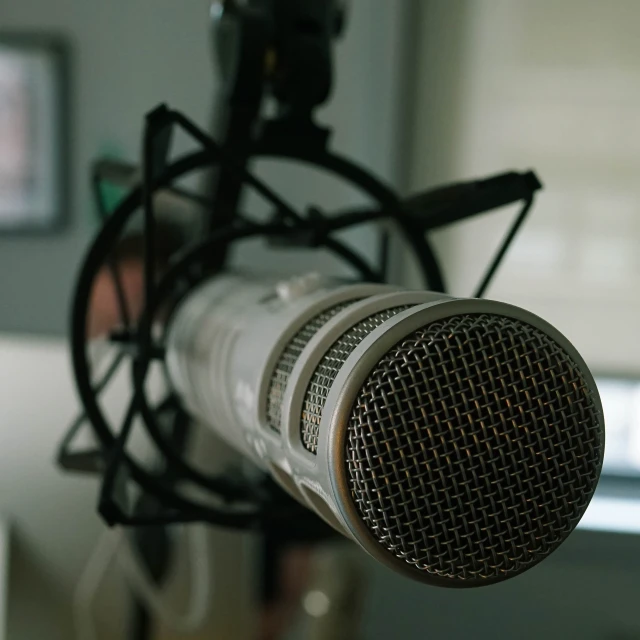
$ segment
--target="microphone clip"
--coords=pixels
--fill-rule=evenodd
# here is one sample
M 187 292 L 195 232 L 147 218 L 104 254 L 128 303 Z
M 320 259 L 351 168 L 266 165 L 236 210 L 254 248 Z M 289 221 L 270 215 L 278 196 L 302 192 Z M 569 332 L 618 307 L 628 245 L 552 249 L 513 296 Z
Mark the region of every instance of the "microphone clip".
M 275 248 L 282 249 L 316 249 L 325 245 L 330 232 L 330 226 L 326 216 L 317 206 L 310 206 L 307 211 L 307 215 L 301 221 L 290 226 L 290 230 L 278 235 L 269 236 L 267 240 L 269 245 Z M 276 214 L 276 219 L 283 221 L 280 215 Z

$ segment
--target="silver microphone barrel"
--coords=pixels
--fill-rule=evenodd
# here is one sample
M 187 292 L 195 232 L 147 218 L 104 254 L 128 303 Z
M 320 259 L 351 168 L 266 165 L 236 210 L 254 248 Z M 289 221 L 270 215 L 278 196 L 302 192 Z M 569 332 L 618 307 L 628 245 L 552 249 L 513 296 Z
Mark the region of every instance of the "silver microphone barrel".
M 483 300 L 456 299 L 436 293 L 400 290 L 384 285 L 347 285 L 310 275 L 285 282 L 232 275 L 217 278 L 193 292 L 174 316 L 168 335 L 168 373 L 187 408 L 271 474 L 287 491 L 379 560 L 411 578 L 438 585 L 457 587 L 487 585 L 517 575 L 549 555 L 577 525 L 596 488 L 604 452 L 604 426 L 601 406 L 594 380 L 582 358 L 564 336 L 537 316 L 507 304 Z

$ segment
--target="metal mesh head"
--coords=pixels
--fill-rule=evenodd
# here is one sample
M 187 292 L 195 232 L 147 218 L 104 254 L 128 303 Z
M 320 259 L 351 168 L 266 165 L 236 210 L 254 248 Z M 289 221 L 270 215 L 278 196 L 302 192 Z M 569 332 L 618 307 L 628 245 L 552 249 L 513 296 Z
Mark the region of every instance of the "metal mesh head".
M 267 396 L 267 421 L 271 429 L 279 433 L 281 429 L 281 416 L 282 404 L 286 387 L 291 373 L 301 353 L 312 338 L 325 324 L 341 311 L 357 301 L 357 298 L 336 305 L 320 313 L 309 320 L 293 337 L 286 345 L 276 364 L 270 380 Z
M 325 403 L 332 384 L 345 361 L 365 337 L 384 322 L 410 306 L 405 305 L 381 311 L 366 318 L 358 323 L 346 332 L 331 346 L 314 371 L 305 394 L 301 422 L 301 440 L 306 449 L 316 455 L 318 445 L 319 427 Z
M 497 315 L 457 315 L 421 328 L 396 345 L 372 370 L 353 406 L 345 442 L 346 475 L 352 501 L 371 534 L 384 549 L 422 574 L 421 579 L 470 586 L 511 577 L 547 556 L 573 530 L 593 495 L 599 475 L 604 449 L 603 421 L 592 389 L 568 354 L 545 333 L 520 321 Z

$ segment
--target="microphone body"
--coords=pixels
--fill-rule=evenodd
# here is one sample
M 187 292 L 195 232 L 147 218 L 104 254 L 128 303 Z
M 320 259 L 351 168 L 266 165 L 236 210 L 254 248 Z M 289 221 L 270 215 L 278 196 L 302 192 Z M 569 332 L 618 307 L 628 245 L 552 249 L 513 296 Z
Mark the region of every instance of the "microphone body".
M 563 335 L 536 315 L 510 305 L 486 300 L 456 299 L 440 293 L 401 290 L 387 285 L 345 283 L 311 274 L 286 281 L 231 273 L 213 278 L 190 293 L 174 314 L 167 331 L 167 373 L 187 409 L 270 475 L 291 495 L 377 559 L 413 579 L 444 586 L 461 587 L 489 584 L 517 575 L 550 554 L 575 527 L 591 499 L 599 477 L 604 450 L 604 428 L 601 403 L 592 377 L 582 358 Z

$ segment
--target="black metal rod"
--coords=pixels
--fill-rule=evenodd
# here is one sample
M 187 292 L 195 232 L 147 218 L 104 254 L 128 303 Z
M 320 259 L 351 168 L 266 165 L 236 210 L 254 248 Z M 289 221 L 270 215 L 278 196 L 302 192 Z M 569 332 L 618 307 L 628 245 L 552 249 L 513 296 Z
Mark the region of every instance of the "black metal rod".
M 512 242 L 524 221 L 534 201 L 533 194 L 525 203 L 504 239 L 485 273 L 473 297 L 481 298 L 486 291 Z

